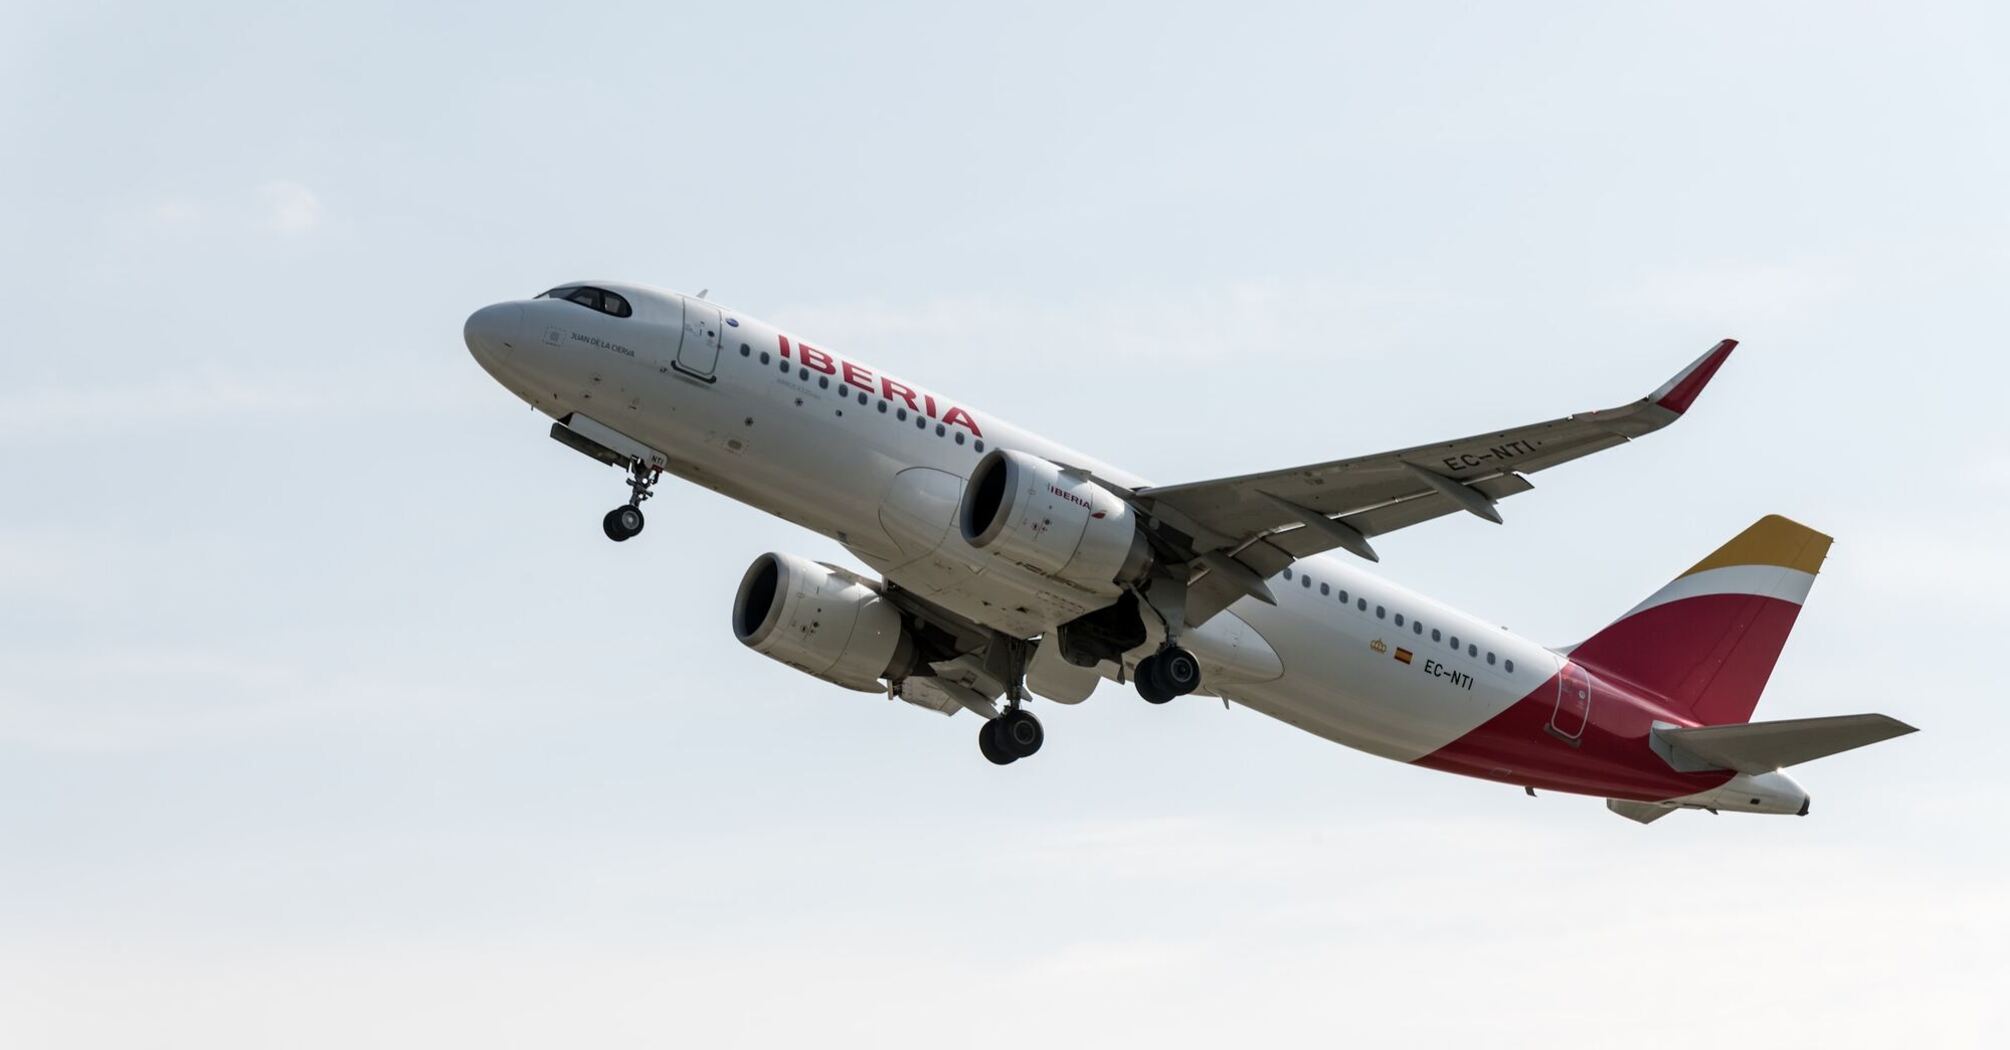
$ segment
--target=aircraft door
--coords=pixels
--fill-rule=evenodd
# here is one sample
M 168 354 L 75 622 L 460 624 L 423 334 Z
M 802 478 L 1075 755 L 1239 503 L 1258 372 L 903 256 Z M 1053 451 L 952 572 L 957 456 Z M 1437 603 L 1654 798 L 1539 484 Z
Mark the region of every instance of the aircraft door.
M 1559 673 L 1559 682 L 1556 706 L 1550 723 L 1546 728 L 1551 734 L 1573 746 L 1578 745 L 1586 728 L 1592 699 L 1593 683 L 1586 669 L 1566 659 Z
M 720 348 L 722 313 L 716 305 L 702 300 L 686 297 L 684 301 L 684 312 L 681 339 L 674 364 L 680 372 L 710 381 L 714 378 Z

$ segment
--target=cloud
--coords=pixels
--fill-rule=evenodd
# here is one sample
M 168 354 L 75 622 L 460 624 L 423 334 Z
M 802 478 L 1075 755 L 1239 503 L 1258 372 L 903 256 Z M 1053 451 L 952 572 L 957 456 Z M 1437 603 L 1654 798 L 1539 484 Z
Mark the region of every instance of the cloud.
M 297 240 L 331 232 L 336 227 L 319 193 L 298 181 L 277 178 L 251 187 L 240 186 L 201 194 L 170 193 L 114 210 L 107 218 L 119 231 L 176 239 L 191 237 L 250 236 Z
M 1000 295 L 946 297 L 905 304 L 874 302 L 798 306 L 777 311 L 778 320 L 801 331 L 822 334 L 840 346 L 920 345 L 996 351 L 1017 357 L 1073 355 L 1085 350 L 1117 358 L 1160 363 L 1202 364 L 1228 361 L 1258 348 L 1273 356 L 1323 356 L 1341 348 L 1357 360 L 1389 352 L 1414 340 L 1418 317 L 1448 306 L 1446 294 L 1430 288 L 1373 284 L 1329 276 L 1299 280 L 1256 279 L 1170 293 L 1107 297 L 1085 302 Z
M 39 437 L 71 441 L 80 430 L 99 434 L 250 418 L 285 420 L 312 413 L 394 411 L 422 408 L 437 412 L 488 402 L 486 390 L 465 384 L 444 393 L 428 387 L 361 383 L 354 375 L 255 376 L 210 366 L 187 375 L 164 376 L 147 382 L 98 386 L 45 386 L 0 393 L 0 440 L 23 440 Z
M 1344 1037 L 1372 1046 L 1599 1046 L 1684 1047 L 1709 1030 L 1780 1045 L 1982 1045 L 1999 1026 L 2010 912 L 1993 878 L 1936 871 L 1877 842 L 1816 847 L 1796 821 L 1753 819 L 1773 834 L 1750 838 L 1705 817 L 1639 830 L 1584 803 L 1578 827 L 1425 820 L 1186 820 L 1004 830 L 988 820 L 860 841 L 857 827 L 799 836 L 773 826 L 743 831 L 747 838 L 635 845 L 559 836 L 466 884 L 430 867 L 436 855 L 329 843 L 277 868 L 257 849 L 186 868 L 155 858 L 143 873 L 152 895 L 112 906 L 136 919 L 93 937 L 48 938 L 29 925 L 0 951 L 0 996 L 18 996 L 24 1032 L 68 1045 L 339 1046 L 384 1042 L 530 1045 L 672 1041 L 707 1046 L 1022 1046 L 1029 1038 L 1063 1045 L 1326 1046 Z M 438 879 L 421 897 L 489 894 L 509 923 L 470 942 L 445 925 L 344 924 L 304 941 L 236 941 L 212 928 L 161 939 L 156 916 L 184 885 L 227 885 L 285 900 L 326 862 L 338 865 L 327 896 L 293 912 L 382 917 L 416 880 Z M 1081 850 L 1058 849 L 1028 866 L 1025 851 L 1057 836 Z M 651 915 L 668 901 L 682 906 L 671 923 Z M 1642 1010 L 1657 995 L 1680 1010 Z M 449 856 L 479 847 L 455 837 Z
M 1841 260 L 1816 258 L 1793 262 L 1762 262 L 1746 260 L 1725 260 L 1705 266 L 1658 272 L 1621 297 L 1623 301 L 1656 316 L 1687 319 L 1700 317 L 1782 321 L 1804 318 L 1844 298 L 1855 284 L 1854 276 Z
M 319 673 L 294 663 L 280 663 L 203 649 L 141 646 L 110 650 L 94 647 L 86 652 L 14 652 L 6 654 L 8 680 L 0 686 L 0 740 L 52 751 L 80 753 L 123 752 L 169 747 L 188 742 L 238 738 L 306 723 L 394 721 L 454 707 L 473 699 L 459 690 L 418 683 L 369 679 L 346 673 Z
M 300 183 L 284 180 L 274 180 L 258 187 L 257 194 L 263 213 L 263 229 L 288 238 L 312 233 L 321 228 L 324 222 L 323 206 L 317 194 Z
M 251 379 L 219 372 L 171 377 L 150 383 L 99 387 L 43 387 L 0 394 L 0 436 L 49 431 L 73 431 L 77 428 L 126 428 L 161 423 L 212 419 L 219 416 L 274 415 L 296 412 L 316 406 L 327 398 L 302 384 Z

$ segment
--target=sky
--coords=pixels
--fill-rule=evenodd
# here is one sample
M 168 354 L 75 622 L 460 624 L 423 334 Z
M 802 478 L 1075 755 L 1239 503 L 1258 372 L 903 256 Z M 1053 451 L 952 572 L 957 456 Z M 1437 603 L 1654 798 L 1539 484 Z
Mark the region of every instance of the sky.
M 1779 1046 L 2000 1046 L 2010 983 L 2010 764 L 2001 760 L 2010 439 L 2005 413 L 2010 161 L 2010 16 L 1991 4 L 809 5 L 8 4 L 0 37 L 0 275 L 10 324 L 0 358 L 0 1045 L 25 1048 L 1152 1045 L 1671 1047 L 1726 1039 Z M 1765 513 L 1785 513 L 1838 539 L 1757 714 L 1764 719 L 1883 710 L 1923 732 L 1796 770 L 1815 802 L 1806 820 L 1677 814 L 1642 828 L 1599 803 L 1401 767 L 1199 699 L 1155 708 L 1108 684 L 1080 707 L 1039 706 L 1049 737 L 1039 757 L 1000 770 L 978 757 L 974 724 L 832 688 L 731 643 L 726 613 L 743 567 L 766 550 L 845 560 L 834 543 L 690 485 L 661 485 L 642 538 L 610 545 L 598 519 L 626 495 L 617 474 L 567 450 L 468 357 L 459 328 L 473 308 L 593 276 L 699 291 L 1165 484 L 1363 454 L 1636 399 L 1725 335 L 1744 344 L 1679 427 L 1539 476 L 1495 526 L 1461 515 L 1378 539 L 1382 574 L 1552 644 L 1574 643 Z

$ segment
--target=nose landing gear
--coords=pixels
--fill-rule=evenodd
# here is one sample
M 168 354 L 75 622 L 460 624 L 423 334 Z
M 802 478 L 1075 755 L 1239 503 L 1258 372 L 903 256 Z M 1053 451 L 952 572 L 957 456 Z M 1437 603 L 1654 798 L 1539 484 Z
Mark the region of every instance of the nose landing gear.
M 609 511 L 603 518 L 603 530 L 609 539 L 618 542 L 626 541 L 641 532 L 646 520 L 639 508 L 641 503 L 652 495 L 651 490 L 661 474 L 661 469 L 649 467 L 639 459 L 630 462 L 630 474 L 627 483 L 631 490 L 631 497 L 627 504 Z

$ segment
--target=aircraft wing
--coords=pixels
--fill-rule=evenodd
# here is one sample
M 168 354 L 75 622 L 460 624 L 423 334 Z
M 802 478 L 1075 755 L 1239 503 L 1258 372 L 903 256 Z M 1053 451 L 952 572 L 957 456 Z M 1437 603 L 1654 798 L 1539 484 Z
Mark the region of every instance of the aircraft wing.
M 1376 561 L 1369 538 L 1462 510 L 1499 523 L 1496 501 L 1533 488 L 1525 475 L 1615 446 L 1668 425 L 1681 416 L 1738 344 L 1726 338 L 1648 396 L 1632 403 L 1445 442 L 1255 474 L 1136 490 L 1132 497 L 1158 524 L 1184 534 L 1196 566 L 1186 602 L 1187 623 L 1198 625 L 1246 594 L 1271 601 L 1263 581 L 1300 557 L 1339 547 Z

